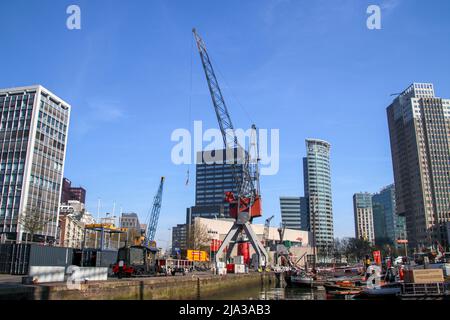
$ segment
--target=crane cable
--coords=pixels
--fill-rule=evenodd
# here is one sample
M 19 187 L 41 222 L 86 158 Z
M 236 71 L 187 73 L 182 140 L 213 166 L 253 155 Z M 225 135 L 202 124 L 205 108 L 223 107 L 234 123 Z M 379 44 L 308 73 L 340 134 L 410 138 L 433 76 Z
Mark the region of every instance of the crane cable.
M 191 36 L 190 65 L 190 82 L 189 101 L 188 105 L 189 109 L 188 114 L 189 112 L 188 121 L 188 128 L 191 128 L 192 114 L 192 98 L 193 78 L 193 56 L 194 44 L 194 40 Z M 185 186 L 188 186 L 190 181 L 190 171 L 192 164 L 191 162 L 188 166 Z M 194 154 L 194 158 L 195 160 L 195 156 Z M 191 157 L 190 162 L 192 159 Z

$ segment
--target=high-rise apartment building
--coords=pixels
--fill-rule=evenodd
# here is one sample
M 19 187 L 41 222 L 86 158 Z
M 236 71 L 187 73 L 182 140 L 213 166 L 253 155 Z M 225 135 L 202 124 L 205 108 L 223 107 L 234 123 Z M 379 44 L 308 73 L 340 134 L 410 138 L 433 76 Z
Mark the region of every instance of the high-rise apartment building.
M 395 245 L 397 240 L 402 239 L 406 239 L 406 233 L 405 216 L 400 216 L 396 213 L 395 188 L 393 184 L 384 188 L 378 193 L 372 195 L 373 218 L 374 224 L 375 242 L 380 244 L 389 242 Z
M 58 217 L 67 141 L 67 137 L 71 106 L 42 86 L 30 86 L 0 90 L 0 143 L 1 147 L 0 160 L 0 231 L 3 235 L 3 240 L 21 242 L 31 233 L 35 234 L 33 241 L 56 241 L 58 222 Z M 38 230 L 31 232 L 30 220 L 40 221 Z
M 355 237 L 359 239 L 363 239 L 373 244 L 375 243 L 374 225 L 373 222 L 372 199 L 372 195 L 369 193 L 358 193 L 353 196 L 354 215 L 355 227 Z
M 308 230 L 308 221 L 307 214 L 308 216 L 307 206 L 307 202 L 305 197 L 280 197 L 280 206 L 282 222 L 288 229 L 301 230 Z
M 414 83 L 399 95 L 387 109 L 396 193 L 396 201 L 397 213 L 406 217 L 406 224 L 407 234 L 410 246 L 414 248 L 425 246 L 435 245 L 437 240 L 441 245 L 448 245 L 447 237 L 446 224 L 450 219 L 450 100 L 436 97 L 432 83 Z
M 330 162 L 330 153 L 331 145 L 326 141 L 314 139 L 306 139 L 307 156 L 303 159 L 305 196 L 307 200 L 309 216 L 309 220 L 307 223 L 309 226 L 309 230 L 315 234 L 315 242 L 318 247 L 330 245 L 334 242 L 334 231 L 332 205 L 331 177 Z

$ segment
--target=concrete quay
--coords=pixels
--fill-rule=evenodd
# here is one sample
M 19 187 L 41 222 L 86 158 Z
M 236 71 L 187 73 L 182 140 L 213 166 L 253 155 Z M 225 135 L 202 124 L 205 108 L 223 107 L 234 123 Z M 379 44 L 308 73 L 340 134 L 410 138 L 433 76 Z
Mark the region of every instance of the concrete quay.
M 178 276 L 117 279 L 113 278 L 105 281 L 82 283 L 80 289 L 69 289 L 66 283 L 54 283 L 35 285 L 23 285 L 17 277 L 4 282 L 0 277 L 0 300 L 195 300 L 206 299 L 210 296 L 234 291 L 244 287 L 263 285 L 275 282 L 275 275 L 269 272 L 265 273 L 231 274 L 221 276 L 206 274 L 189 274 L 185 276 Z

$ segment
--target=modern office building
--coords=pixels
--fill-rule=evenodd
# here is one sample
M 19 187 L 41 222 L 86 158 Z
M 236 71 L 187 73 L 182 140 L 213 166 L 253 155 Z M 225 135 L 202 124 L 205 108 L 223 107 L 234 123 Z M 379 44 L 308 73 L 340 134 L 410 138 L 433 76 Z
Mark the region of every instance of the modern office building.
M 196 173 L 196 184 L 195 207 L 189 208 L 191 217 L 196 217 L 213 218 L 217 216 L 221 218 L 226 218 L 230 217 L 229 212 L 229 204 L 224 201 L 225 193 L 229 191 L 237 193 L 236 182 L 233 173 L 235 169 L 240 182 L 242 180 L 244 167 L 242 163 L 243 157 L 242 149 L 235 149 L 233 154 L 227 157 L 225 150 L 216 150 L 197 152 Z M 230 161 L 235 161 L 234 169 Z
M 326 141 L 314 139 L 306 139 L 307 156 L 303 159 L 304 177 L 304 182 L 305 196 L 307 200 L 309 219 L 307 223 L 310 231 L 314 233 L 317 247 L 326 246 L 334 243 L 334 233 L 332 203 L 331 178 L 330 161 L 330 153 L 331 145 Z
M 307 217 L 308 213 L 307 208 L 307 202 L 305 197 L 280 197 L 280 206 L 282 222 L 288 229 L 299 230 L 308 230 L 308 221 Z
M 76 200 L 84 204 L 86 203 L 86 191 L 84 188 L 80 187 L 72 187 L 71 182 L 68 178 L 63 178 L 62 192 L 61 199 L 61 203 L 66 203 L 70 200 Z
M 23 242 L 31 232 L 35 235 L 33 241 L 43 242 L 55 241 L 57 236 L 59 209 L 66 151 L 68 130 L 71 106 L 42 86 L 34 86 L 5 89 L 0 89 L 0 143 L 1 147 L 0 162 L 0 230 L 2 241 L 8 241 Z M 31 226 L 30 220 L 36 221 L 35 216 L 39 222 L 37 229 Z
M 187 250 L 187 231 L 188 229 L 186 224 L 178 224 L 178 225 L 172 228 L 172 255 L 176 255 L 181 254 L 182 251 Z
M 372 203 L 372 195 L 369 193 L 358 193 L 353 196 L 354 215 L 355 227 L 355 238 L 362 239 L 366 240 L 372 244 L 374 244 L 375 239 L 373 218 Z
M 406 239 L 406 233 L 405 216 L 400 216 L 396 213 L 395 188 L 393 184 L 384 188 L 378 193 L 372 195 L 373 218 L 374 224 L 375 241 L 377 244 L 388 243 L 396 245 L 396 241 Z
M 399 215 L 405 216 L 407 233 L 409 244 L 412 248 L 435 245 L 437 240 L 441 245 L 448 245 L 447 237 L 446 224 L 450 219 L 450 100 L 436 97 L 432 83 L 414 83 L 399 95 L 387 109 L 392 157 L 396 191 L 396 208 Z

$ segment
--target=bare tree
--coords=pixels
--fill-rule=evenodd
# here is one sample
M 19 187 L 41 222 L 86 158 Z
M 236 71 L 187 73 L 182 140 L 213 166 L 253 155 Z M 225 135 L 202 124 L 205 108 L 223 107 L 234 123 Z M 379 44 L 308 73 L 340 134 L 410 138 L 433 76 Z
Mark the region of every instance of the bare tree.
M 208 234 L 208 230 L 206 226 L 196 221 L 189 226 L 187 244 L 188 242 L 188 248 L 190 249 L 197 250 L 201 250 L 206 248 L 204 247 L 209 247 L 210 243 L 210 235 Z
M 18 222 L 23 228 L 26 233 L 26 243 L 28 240 L 29 235 L 32 243 L 33 241 L 34 235 L 38 234 L 43 231 L 47 225 L 51 222 L 53 222 L 53 218 L 44 218 L 36 207 L 33 208 L 25 212 L 19 218 Z

